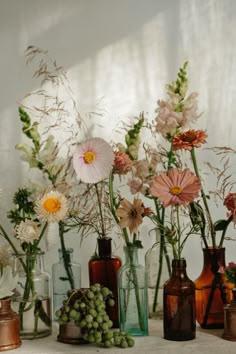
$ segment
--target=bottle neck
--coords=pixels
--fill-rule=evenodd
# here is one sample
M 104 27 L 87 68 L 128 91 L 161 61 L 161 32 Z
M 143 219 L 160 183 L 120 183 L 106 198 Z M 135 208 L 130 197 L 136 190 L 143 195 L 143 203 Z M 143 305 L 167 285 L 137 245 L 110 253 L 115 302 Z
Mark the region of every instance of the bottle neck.
M 129 264 L 136 265 L 138 264 L 138 248 L 136 247 L 125 246 L 124 248 L 125 256 L 125 260 L 126 264 L 131 265 Z
M 59 261 L 60 263 L 64 263 L 64 259 L 62 258 L 66 257 L 67 262 L 70 263 L 72 262 L 73 256 L 73 249 L 71 248 L 67 248 L 66 251 L 65 255 L 63 255 L 62 249 L 58 249 L 59 257 Z
M 213 273 L 218 272 L 219 268 L 221 267 L 225 267 L 225 248 L 206 248 L 204 249 L 203 250 L 203 259 L 204 263 L 203 268 L 206 269 L 210 269 Z
M 187 276 L 186 269 L 186 260 L 182 258 L 183 259 L 173 259 L 172 262 L 172 277 L 183 277 Z
M 112 254 L 111 240 L 113 239 L 109 238 L 103 237 L 105 238 L 99 238 L 97 239 L 98 249 L 98 253 L 99 257 L 103 259 L 110 258 L 111 258 Z
M 4 313 L 8 313 L 10 311 L 11 307 L 11 301 L 10 299 L 6 299 L 4 300 L 0 300 L 0 314 Z
M 14 273 L 19 273 L 24 272 L 25 274 L 25 269 L 26 267 L 27 271 L 40 272 L 44 272 L 44 257 L 43 259 L 44 253 L 42 252 L 31 255 L 21 254 L 15 255 L 14 266 Z M 25 267 L 23 265 L 24 263 Z

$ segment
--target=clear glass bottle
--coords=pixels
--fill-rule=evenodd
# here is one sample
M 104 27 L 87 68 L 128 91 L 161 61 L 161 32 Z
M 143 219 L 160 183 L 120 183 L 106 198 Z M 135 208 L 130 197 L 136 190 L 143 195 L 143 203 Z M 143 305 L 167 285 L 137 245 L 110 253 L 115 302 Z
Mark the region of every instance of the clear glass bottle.
M 53 264 L 52 267 L 53 296 L 53 313 L 55 314 L 56 310 L 57 310 L 62 306 L 63 300 L 67 298 L 67 294 L 68 290 L 81 288 L 81 265 L 73 261 L 73 248 L 67 248 L 64 257 L 61 249 L 58 250 L 59 254 L 59 262 Z M 67 275 L 69 271 L 69 276 Z M 66 259 L 63 258 L 66 257 Z
M 126 331 L 134 336 L 144 336 L 148 335 L 148 308 L 147 285 L 147 274 L 145 269 L 138 261 L 138 248 L 133 246 L 124 247 L 125 253 L 125 264 L 119 269 L 118 278 L 118 291 L 119 309 L 120 329 Z
M 115 328 L 119 327 L 118 299 L 118 271 L 121 266 L 121 259 L 115 256 L 112 256 L 112 252 L 111 243 L 112 239 L 104 237 L 97 240 L 98 244 L 98 256 L 91 258 L 89 262 L 89 276 L 90 286 L 96 283 L 99 283 L 104 286 L 109 288 L 112 292 L 114 297 L 115 304 L 112 308 L 108 306 L 106 310 L 109 316 L 113 323 L 113 327 Z
M 150 318 L 163 318 L 163 290 L 164 284 L 169 278 L 171 274 L 171 265 L 172 257 L 169 255 L 167 246 L 165 242 L 165 238 L 161 238 L 160 230 L 156 229 L 156 241 L 154 245 L 146 252 L 145 259 L 145 265 L 147 273 L 148 285 L 148 293 L 149 315 Z
M 15 255 L 14 264 L 14 273 L 18 273 L 19 279 L 14 294 L 12 308 L 19 314 L 20 328 L 20 336 L 24 339 L 34 339 L 50 335 L 52 330 L 51 311 L 50 280 L 49 274 L 45 272 L 43 260 L 44 253 L 38 252 L 37 254 L 31 255 L 21 254 Z
M 196 336 L 196 327 L 195 304 L 195 289 L 194 282 L 189 279 L 186 272 L 186 263 L 185 259 L 174 259 L 172 262 L 172 273 L 170 279 L 164 284 L 164 295 L 163 312 L 164 318 L 163 322 L 164 328 L 164 338 L 168 340 L 179 341 L 193 340 Z

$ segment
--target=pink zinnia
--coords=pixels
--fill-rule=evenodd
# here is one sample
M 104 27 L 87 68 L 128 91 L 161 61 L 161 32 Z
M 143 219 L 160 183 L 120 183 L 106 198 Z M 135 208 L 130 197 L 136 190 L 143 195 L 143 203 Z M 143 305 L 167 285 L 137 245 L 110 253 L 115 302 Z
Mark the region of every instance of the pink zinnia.
M 150 188 L 150 193 L 154 196 L 158 197 L 161 202 L 162 202 L 164 207 L 168 207 L 170 205 L 177 205 L 186 204 L 192 201 L 197 197 L 199 192 L 201 189 L 201 184 L 199 179 L 188 169 L 181 171 L 175 168 L 169 170 L 167 176 L 165 173 L 161 173 L 152 180 Z
M 115 157 L 114 162 L 114 173 L 116 173 L 120 175 L 124 175 L 128 173 L 131 169 L 132 163 L 132 161 L 126 152 L 118 151 L 114 153 Z
M 178 134 L 178 135 L 174 137 L 172 145 L 175 150 L 180 149 L 191 150 L 193 146 L 194 147 L 199 147 L 202 145 L 201 144 L 205 143 L 208 136 L 204 131 L 200 130 L 187 130 L 189 131 L 182 132 Z
M 73 165 L 78 179 L 81 179 L 82 182 L 89 183 L 96 183 L 104 179 L 109 177 L 110 172 L 112 169 L 114 159 L 114 155 L 111 146 L 104 140 L 100 138 L 92 138 L 80 144 L 79 144 L 73 156 Z
M 236 193 L 229 193 L 226 197 L 224 201 L 224 204 L 226 207 L 230 212 L 228 216 L 233 215 L 233 222 L 236 223 Z

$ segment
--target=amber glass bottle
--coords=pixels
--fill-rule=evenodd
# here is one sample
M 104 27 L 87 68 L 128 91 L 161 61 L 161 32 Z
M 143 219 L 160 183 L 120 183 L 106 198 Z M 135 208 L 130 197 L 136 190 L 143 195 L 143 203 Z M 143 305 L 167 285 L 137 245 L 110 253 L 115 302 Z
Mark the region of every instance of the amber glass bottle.
M 164 328 L 164 338 L 168 340 L 181 341 L 191 340 L 195 338 L 196 334 L 195 300 L 195 287 L 193 282 L 188 277 L 186 271 L 186 263 L 185 259 L 174 259 L 172 262 L 172 273 L 170 279 L 164 284 L 164 299 L 163 308 L 164 322 L 163 320 Z
M 13 350 L 11 349 L 17 348 L 21 345 L 21 341 L 19 333 L 20 327 L 19 321 L 19 317 L 11 308 L 11 301 L 10 299 L 6 299 L 4 300 L 0 300 L 0 351 Z
M 231 283 L 226 283 L 223 275 L 219 271 L 220 267 L 225 267 L 225 248 L 220 248 L 216 249 L 208 248 L 203 250 L 203 268 L 199 277 L 195 280 L 196 296 L 196 318 L 201 327 L 206 329 L 217 328 L 224 328 L 224 305 L 230 302 L 232 296 L 231 289 L 233 287 Z
M 118 297 L 118 271 L 121 266 L 121 261 L 119 257 L 112 256 L 111 238 L 102 238 L 97 238 L 98 246 L 98 256 L 92 257 L 89 262 L 89 276 L 90 286 L 96 283 L 99 283 L 109 288 L 112 292 L 114 297 L 115 303 L 114 307 L 107 307 L 107 312 L 110 318 L 113 322 L 113 327 L 119 327 Z

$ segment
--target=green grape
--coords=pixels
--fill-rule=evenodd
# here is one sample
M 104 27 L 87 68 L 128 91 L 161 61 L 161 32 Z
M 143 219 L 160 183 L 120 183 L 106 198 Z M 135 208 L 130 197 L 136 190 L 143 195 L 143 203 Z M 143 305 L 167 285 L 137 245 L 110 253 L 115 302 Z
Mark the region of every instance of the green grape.
M 95 309 L 95 305 L 94 301 L 90 300 L 92 301 L 89 301 L 88 306 L 93 309 Z
M 101 290 L 101 292 L 104 298 L 105 297 L 106 297 L 111 294 L 111 292 L 107 287 L 103 287 Z
M 134 345 L 134 340 L 131 338 L 127 338 L 127 342 L 129 347 L 133 347 Z
M 78 321 L 81 319 L 81 313 L 80 312 L 76 312 L 76 315 L 75 320 Z
M 112 339 L 113 337 L 113 333 L 114 332 L 110 331 L 106 333 L 105 334 L 105 339 Z
M 94 335 L 90 334 L 89 333 L 88 338 L 89 343 L 94 343 L 95 342 L 95 338 Z
M 70 310 L 69 315 L 69 319 L 72 320 L 76 319 L 77 317 L 77 311 L 75 309 L 71 309 L 73 310 Z
M 110 319 L 108 322 L 107 320 L 108 327 L 111 328 L 112 328 L 113 324 L 113 323 Z
M 82 319 L 80 322 L 79 326 L 82 328 L 86 327 L 87 325 L 87 323 L 85 319 Z
M 87 315 L 86 315 L 85 319 L 87 323 L 91 323 L 93 320 L 93 316 L 89 314 Z
M 120 346 L 122 348 L 127 348 L 128 346 L 128 344 L 126 340 L 124 339 L 122 339 Z
M 87 305 L 83 302 L 81 302 L 80 305 L 80 309 L 84 309 L 86 306 Z
M 108 305 L 112 307 L 116 304 L 115 303 L 114 299 L 110 299 L 112 298 L 108 299 Z
M 70 312 L 70 308 L 67 304 L 65 307 L 65 312 L 69 313 Z
M 94 285 L 93 284 L 90 288 L 90 290 L 94 293 L 98 292 L 97 291 L 97 287 Z
M 95 329 L 99 327 L 99 325 L 97 321 L 93 321 L 92 324 L 93 328 L 95 328 Z
M 68 316 L 65 314 L 63 314 L 61 318 L 63 322 L 67 322 L 68 320 Z
M 116 346 L 120 346 L 121 342 L 121 337 L 119 336 L 115 336 L 114 339 L 114 343 Z
M 105 340 L 104 345 L 106 348 L 109 348 L 113 346 L 113 343 L 109 340 Z
M 101 325 L 102 329 L 102 330 L 106 331 L 110 328 L 109 327 L 107 323 L 104 323 Z
M 61 309 L 59 309 L 55 312 L 55 316 L 59 318 L 60 316 L 61 318 L 62 313 Z
M 78 310 L 80 306 L 79 302 L 76 301 L 73 306 L 73 308 L 77 310 L 77 308 Z
M 104 322 L 108 322 L 110 319 L 108 315 L 106 314 L 104 315 L 103 316 L 103 320 Z
M 99 315 L 96 317 L 96 321 L 101 324 L 103 321 L 103 319 L 101 315 Z
M 92 291 L 89 291 L 87 292 L 87 296 L 89 299 L 93 299 L 95 295 L 94 294 Z

